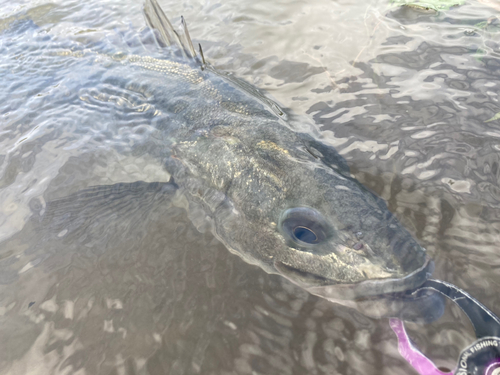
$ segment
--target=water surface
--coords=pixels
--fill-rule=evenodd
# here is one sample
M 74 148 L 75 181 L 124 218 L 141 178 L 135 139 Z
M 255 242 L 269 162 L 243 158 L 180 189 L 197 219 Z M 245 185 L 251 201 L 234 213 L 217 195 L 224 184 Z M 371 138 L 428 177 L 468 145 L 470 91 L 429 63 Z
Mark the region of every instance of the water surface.
M 386 320 L 371 320 L 352 310 L 313 297 L 278 276 L 268 274 L 231 254 L 211 235 L 196 213 L 186 213 L 180 200 L 172 201 L 163 183 L 169 176 L 152 162 L 154 104 L 145 86 L 140 97 L 112 89 L 104 82 L 92 87 L 85 78 L 100 72 L 82 69 L 69 58 L 56 67 L 50 57 L 39 59 L 36 45 L 44 38 L 56 38 L 64 48 L 101 45 L 116 53 L 126 48 L 127 35 L 139 34 L 144 25 L 140 1 L 23 1 L 3 3 L 0 12 L 0 76 L 4 88 L 0 94 L 0 304 L 0 372 L 7 374 L 353 374 L 364 373 L 387 374 L 413 373 L 397 352 L 397 342 Z M 322 132 L 325 142 L 334 145 L 347 160 L 355 177 L 388 201 L 388 206 L 431 254 L 436 263 L 435 276 L 462 287 L 499 315 L 500 261 L 498 257 L 500 120 L 491 120 L 500 110 L 498 99 L 500 72 L 498 3 L 473 1 L 438 14 L 406 8 L 393 8 L 385 1 L 219 2 L 159 2 L 176 25 L 184 14 L 194 39 L 203 45 L 206 58 L 218 69 L 230 72 L 263 89 L 290 111 L 310 119 Z M 461 350 L 473 340 L 473 331 L 457 308 L 449 305 L 443 318 L 429 325 L 409 325 L 413 341 L 439 365 L 452 369 Z M 160 182 L 153 186 L 138 183 L 133 191 L 116 191 L 121 198 L 99 206 L 84 198 L 61 218 L 55 207 L 47 220 L 40 219 L 54 200 L 89 186 L 138 181 Z M 132 158 L 109 152 L 111 146 L 131 150 Z M 15 20 L 23 22 L 24 32 L 9 33 Z M 307 130 L 308 123 L 293 125 Z

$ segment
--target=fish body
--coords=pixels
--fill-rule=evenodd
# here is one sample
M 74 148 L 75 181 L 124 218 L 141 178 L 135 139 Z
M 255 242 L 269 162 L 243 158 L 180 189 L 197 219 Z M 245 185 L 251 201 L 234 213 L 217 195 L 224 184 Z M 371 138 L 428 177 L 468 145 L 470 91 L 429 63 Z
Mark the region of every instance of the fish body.
M 432 263 L 425 251 L 387 208 L 385 202 L 364 187 L 350 175 L 346 162 L 332 147 L 318 137 L 295 131 L 288 123 L 288 117 L 277 105 L 244 82 L 220 73 L 196 57 L 186 28 L 184 34 L 176 34 L 155 0 L 147 0 L 145 6 L 146 20 L 155 31 L 158 43 L 171 43 L 173 37 L 183 47 L 175 54 L 163 55 L 162 48 L 150 56 L 132 53 L 111 53 L 106 50 L 59 48 L 39 52 L 37 56 L 60 62 L 66 70 L 71 69 L 78 78 L 62 99 L 92 105 L 99 101 L 113 102 L 113 91 L 133 91 L 125 105 L 150 113 L 150 121 L 140 135 L 132 134 L 125 128 L 106 127 L 109 138 L 124 140 L 115 144 L 115 148 L 122 153 L 140 154 L 145 149 L 157 163 L 168 172 L 179 191 L 185 196 L 192 210 L 202 210 L 210 222 L 214 235 L 232 252 L 269 273 L 281 275 L 312 293 L 359 309 L 371 316 L 400 316 L 404 306 L 419 299 L 406 293 L 423 284 L 432 271 Z M 93 93 L 87 82 L 99 80 L 109 86 L 108 93 Z M 102 149 L 102 139 L 89 135 L 89 144 Z M 65 74 L 63 81 L 70 85 L 71 75 Z M 57 75 L 55 71 L 46 75 L 46 81 Z M 78 71 L 79 65 L 87 68 Z

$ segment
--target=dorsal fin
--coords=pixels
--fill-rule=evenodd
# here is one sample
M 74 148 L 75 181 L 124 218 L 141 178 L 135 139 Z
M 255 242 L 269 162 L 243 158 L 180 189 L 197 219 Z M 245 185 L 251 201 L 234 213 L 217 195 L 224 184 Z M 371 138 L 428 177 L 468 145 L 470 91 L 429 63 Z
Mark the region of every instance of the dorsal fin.
M 181 42 L 183 45 L 184 50 L 188 50 L 190 54 L 190 57 L 195 58 L 196 56 L 196 52 L 193 46 L 193 45 L 187 26 L 187 24 L 183 16 L 181 16 L 181 25 L 182 27 L 180 36 L 181 40 Z
M 186 57 L 191 58 L 196 58 L 196 53 L 191 40 L 187 27 L 187 25 L 183 17 L 181 17 L 181 32 L 179 33 L 175 30 L 156 0 L 145 0 L 143 9 L 145 18 L 147 23 L 150 28 L 157 31 L 160 35 L 155 34 L 158 42 L 161 46 L 166 46 L 177 45 Z
M 280 118 L 287 119 L 286 113 L 281 109 L 279 105 L 262 93 L 257 89 L 243 80 L 237 78 L 217 71 L 217 70 L 209 65 L 205 60 L 202 49 L 200 44 L 198 44 L 199 50 L 199 56 L 198 56 L 191 40 L 187 25 L 183 17 L 181 17 L 181 32 L 179 33 L 175 30 L 156 0 L 144 0 L 144 15 L 147 23 L 150 28 L 158 32 L 154 34 L 158 43 L 162 46 L 178 45 L 185 57 L 193 59 L 199 63 L 202 70 L 207 69 L 220 77 L 261 102 Z

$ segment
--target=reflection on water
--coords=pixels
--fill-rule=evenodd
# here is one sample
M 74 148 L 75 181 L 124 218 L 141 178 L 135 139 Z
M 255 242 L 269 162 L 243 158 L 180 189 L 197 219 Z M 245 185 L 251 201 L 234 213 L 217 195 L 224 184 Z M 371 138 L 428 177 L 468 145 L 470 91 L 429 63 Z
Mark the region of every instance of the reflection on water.
M 168 176 L 147 152 L 160 146 L 150 122 L 156 109 L 151 88 L 137 86 L 119 91 L 110 85 L 89 86 L 88 82 L 105 71 L 105 66 L 89 71 L 69 57 L 53 59 L 38 46 L 56 35 L 60 49 L 78 51 L 98 43 L 113 53 L 136 46 L 123 44 L 143 26 L 140 1 L 62 2 L 22 1 L 1 7 L 0 74 L 5 89 L 0 92 L 1 127 L 0 132 L 0 372 L 8 374 L 96 373 L 143 374 L 339 374 L 412 372 L 398 355 L 396 342 L 387 322 L 367 319 L 355 311 L 313 297 L 279 277 L 270 275 L 232 255 L 204 229 L 201 221 L 190 222 L 182 200 L 167 187 Z M 431 253 L 436 262 L 435 276 L 461 286 L 498 314 L 500 278 L 496 245 L 499 241 L 499 120 L 491 120 L 500 110 L 497 91 L 500 84 L 499 22 L 487 2 L 472 2 L 437 15 L 405 8 L 392 10 L 386 2 L 318 1 L 303 3 L 273 2 L 161 2 L 169 15 L 184 15 L 190 23 L 191 34 L 204 43 L 206 57 L 215 65 L 265 89 L 297 114 L 307 114 L 322 129 L 325 141 L 335 146 L 349 163 L 355 176 L 387 201 L 390 208 Z M 430 326 L 410 325 L 413 340 L 439 364 L 452 369 L 460 351 L 474 339 L 470 327 L 458 310 L 450 305 L 444 317 Z M 80 192 L 89 186 L 117 184 L 112 196 L 104 196 L 97 190 Z M 108 144 L 133 150 L 130 158 L 108 152 Z M 52 201 L 73 194 L 72 199 Z

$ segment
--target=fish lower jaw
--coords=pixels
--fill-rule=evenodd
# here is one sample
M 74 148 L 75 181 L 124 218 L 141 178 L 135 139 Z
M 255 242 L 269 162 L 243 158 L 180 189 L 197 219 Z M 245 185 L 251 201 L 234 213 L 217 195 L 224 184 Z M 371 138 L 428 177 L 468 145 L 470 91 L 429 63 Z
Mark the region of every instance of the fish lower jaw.
M 289 277 L 285 276 L 293 282 L 307 290 L 312 294 L 331 300 L 352 300 L 362 298 L 380 296 L 396 293 L 402 293 L 417 288 L 425 282 L 430 276 L 434 268 L 434 263 L 430 258 L 426 258 L 424 265 L 406 276 L 399 278 L 375 278 L 362 281 L 357 283 L 347 284 L 337 284 L 317 286 L 308 286 Z

